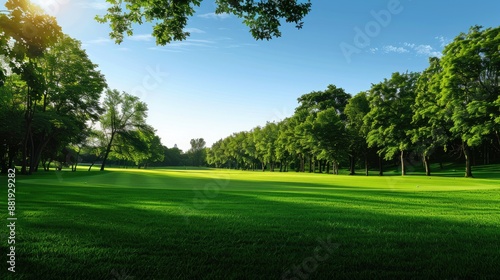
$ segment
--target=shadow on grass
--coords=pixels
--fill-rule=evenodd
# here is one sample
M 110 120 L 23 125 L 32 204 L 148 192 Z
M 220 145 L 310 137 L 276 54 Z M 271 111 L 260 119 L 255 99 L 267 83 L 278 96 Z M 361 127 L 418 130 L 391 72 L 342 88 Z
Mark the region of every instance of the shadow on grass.
M 202 190 L 211 179 L 175 180 L 177 189 L 155 189 L 157 179 L 153 173 L 150 183 L 140 185 L 146 178 L 134 175 L 123 180 L 137 179 L 130 184 L 138 187 L 122 186 L 105 187 L 85 186 L 71 187 L 30 185 L 21 190 L 26 194 L 18 198 L 19 210 L 17 257 L 18 279 L 281 279 L 283 272 L 294 267 L 313 255 L 319 240 L 330 236 L 334 242 L 341 245 L 314 269 L 306 273 L 310 279 L 384 279 L 388 278 L 409 279 L 469 279 L 474 278 L 493 279 L 498 276 L 500 256 L 500 209 L 498 202 L 500 191 L 418 193 L 379 191 L 360 191 L 351 186 L 329 186 L 313 183 L 294 183 L 259 181 L 257 186 L 255 181 L 232 180 L 229 186 L 202 198 L 203 204 L 194 204 L 195 193 L 189 185 Z M 103 177 L 104 185 L 113 183 L 115 179 Z M 7 246 L 2 242 L 2 252 Z

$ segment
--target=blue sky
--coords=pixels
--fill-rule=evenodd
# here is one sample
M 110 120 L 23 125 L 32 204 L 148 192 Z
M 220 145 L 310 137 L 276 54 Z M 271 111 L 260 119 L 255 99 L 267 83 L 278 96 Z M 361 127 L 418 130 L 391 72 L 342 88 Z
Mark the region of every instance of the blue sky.
M 313 0 L 312 12 L 306 17 L 303 29 L 297 31 L 292 24 L 283 24 L 282 37 L 268 41 L 255 41 L 239 19 L 232 16 L 214 14 L 215 5 L 213 0 L 205 0 L 187 26 L 192 35 L 187 41 L 174 43 L 168 46 L 156 46 L 149 25 L 136 26 L 133 37 L 126 38 L 120 46 L 108 38 L 109 26 L 95 22 L 94 16 L 105 12 L 106 3 L 102 0 L 36 0 L 48 13 L 56 16 L 65 33 L 81 41 L 89 56 L 106 77 L 109 87 L 139 96 L 149 107 L 148 123 L 155 127 L 164 145 L 171 147 L 175 144 L 185 151 L 189 148 L 189 139 L 204 137 L 208 145 L 235 132 L 247 130 L 270 121 L 280 120 L 293 114 L 299 96 L 315 90 L 324 90 L 329 83 L 344 88 L 348 93 L 355 94 L 388 77 L 394 72 L 423 71 L 428 64 L 428 57 L 440 54 L 444 45 L 462 32 L 467 32 L 472 25 L 495 27 L 500 25 L 500 2 L 496 0 L 456 1 L 402 0 L 351 1 Z

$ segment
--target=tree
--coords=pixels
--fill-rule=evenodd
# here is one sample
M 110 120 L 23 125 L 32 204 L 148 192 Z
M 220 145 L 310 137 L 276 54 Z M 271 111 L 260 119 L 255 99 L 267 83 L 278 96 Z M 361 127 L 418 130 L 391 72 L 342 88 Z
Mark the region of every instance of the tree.
M 340 159 L 348 155 L 348 139 L 345 125 L 341 119 L 337 111 L 333 106 L 328 109 L 321 111 L 314 115 L 310 115 L 305 124 L 309 124 L 309 130 L 314 140 L 314 147 L 315 153 L 319 159 L 323 159 L 332 163 L 334 174 L 338 174 L 338 167 Z
M 334 108 L 343 121 L 345 119 L 344 110 L 350 98 L 350 95 L 346 93 L 344 89 L 336 87 L 335 85 L 329 84 L 326 90 L 322 91 L 314 91 L 310 93 L 305 94 L 298 98 L 299 105 L 296 109 L 296 111 L 300 111 L 304 110 L 310 113 L 315 112 L 321 111 L 325 110 L 329 108 Z
M 441 84 L 442 92 L 439 99 L 439 104 L 443 107 L 442 116 L 452 124 L 450 131 L 453 137 L 461 140 L 466 163 L 465 177 L 472 177 L 471 159 L 472 155 L 471 149 L 480 146 L 489 135 L 496 134 L 498 138 L 500 129 L 498 118 L 499 107 L 497 101 L 500 94 L 500 53 L 498 49 L 500 42 L 500 27 L 482 30 L 481 26 L 473 26 L 467 34 L 462 33 L 445 47 L 441 61 L 443 72 Z
M 379 155 L 384 155 L 384 158 L 388 160 L 393 158 L 396 153 L 400 152 L 401 175 L 406 175 L 405 158 L 405 152 L 409 150 L 411 146 L 411 141 L 407 136 L 405 132 L 412 128 L 410 126 L 412 119 L 411 104 L 413 104 L 415 99 L 415 87 L 419 74 L 417 73 L 411 73 L 401 74 L 397 72 L 392 75 L 391 79 L 384 79 L 382 83 L 374 84 L 370 90 L 368 97 L 370 107 L 370 111 L 365 117 L 365 123 L 371 127 L 367 137 L 367 142 L 369 147 L 379 147 Z
M 121 93 L 117 90 L 108 89 L 104 101 L 105 114 L 101 117 L 100 121 L 102 129 L 107 140 L 107 144 L 100 171 L 105 169 L 106 162 L 113 146 L 116 137 L 131 138 L 130 132 L 136 130 L 146 127 L 145 121 L 147 116 L 147 105 L 139 100 L 140 99 L 125 92 Z
M 43 79 L 45 83 L 45 89 L 42 93 L 40 101 L 36 104 L 39 115 L 36 119 L 45 119 L 47 123 L 45 129 L 37 129 L 37 133 L 33 132 L 33 146 L 30 170 L 36 171 L 40 161 L 42 153 L 50 142 L 59 142 L 60 146 L 52 145 L 52 149 L 59 150 L 70 144 L 78 145 L 84 141 L 86 137 L 79 132 L 85 131 L 89 122 L 96 122 L 103 111 L 99 103 L 100 96 L 106 85 L 104 76 L 96 69 L 97 65 L 91 62 L 86 53 L 81 47 L 81 43 L 64 34 L 45 54 L 38 62 L 43 71 Z M 56 154 L 56 151 L 50 151 L 49 154 Z
M 226 162 L 221 158 L 222 152 L 220 147 L 221 147 L 223 139 L 221 139 L 217 141 L 208 149 L 206 156 L 206 160 L 208 165 L 213 166 L 217 167 L 215 168 L 220 168 Z
M 294 116 L 298 124 L 295 128 L 295 132 L 298 137 L 303 155 L 309 154 L 309 169 L 311 173 L 313 160 L 318 158 L 321 153 L 321 159 L 331 161 L 334 168 L 334 174 L 338 171 L 339 160 L 343 156 L 339 154 L 333 155 L 332 148 L 338 146 L 333 143 L 334 139 L 328 140 L 329 144 L 321 145 L 317 136 L 323 132 L 313 129 L 317 115 L 321 112 L 329 110 L 321 121 L 325 122 L 328 118 L 336 128 L 331 128 L 337 133 L 336 127 L 337 123 L 333 118 L 333 114 L 337 115 L 341 122 L 345 122 L 346 118 L 344 111 L 350 97 L 344 90 L 333 85 L 328 85 L 327 89 L 323 91 L 315 91 L 305 94 L 298 98 L 299 106 L 296 108 Z M 335 148 L 336 153 L 341 151 Z M 339 138 L 334 135 L 329 135 L 332 137 Z M 322 143 L 327 143 L 325 138 Z M 331 117 L 326 117 L 328 115 Z
M 141 168 L 141 164 L 146 169 L 150 163 L 161 161 L 164 159 L 163 147 L 161 144 L 161 140 L 155 133 L 154 128 L 148 125 L 144 125 L 134 129 L 122 132 L 115 140 L 114 149 L 111 151 L 114 158 L 133 162 L 139 168 Z
M 206 157 L 205 150 L 206 143 L 204 139 L 202 138 L 198 138 L 196 139 L 191 139 L 190 142 L 191 147 L 188 151 L 188 154 L 191 159 L 192 165 L 195 166 L 202 166 Z
M 264 162 L 269 163 L 270 172 L 274 172 L 276 161 L 276 143 L 278 136 L 278 131 L 279 127 L 277 123 L 273 122 L 269 122 L 262 128 L 262 137 L 260 142 L 256 142 L 257 146 L 263 153 L 263 158 Z
M 164 153 L 164 157 L 163 164 L 167 166 L 178 166 L 185 165 L 185 155 L 175 144 L 174 147 L 170 148 L 163 146 Z
M 410 137 L 415 150 L 422 154 L 422 158 L 424 162 L 425 171 L 427 176 L 431 175 L 429 160 L 430 156 L 436 148 L 445 146 L 449 139 L 448 131 L 450 127 L 449 121 L 446 121 L 441 112 L 441 106 L 437 103 L 442 90 L 441 85 L 442 73 L 442 69 L 439 58 L 433 57 L 428 60 L 430 65 L 418 78 L 416 89 L 416 95 L 415 102 L 412 106 L 413 115 L 412 120 L 413 128 L 406 133 Z
M 32 124 L 36 109 L 36 103 L 40 100 L 43 93 L 46 89 L 46 84 L 42 74 L 43 70 L 39 64 L 39 60 L 43 55 L 57 40 L 61 34 L 61 29 L 54 17 L 44 14 L 41 8 L 26 0 L 8 0 L 5 5 L 9 12 L 7 15 L 0 13 L 0 31 L 2 34 L 3 42 L 12 42 L 9 44 L 2 43 L 1 47 L 2 53 L 8 57 L 9 67 L 12 71 L 20 76 L 22 80 L 26 82 L 25 100 L 24 104 L 25 134 L 22 147 L 22 163 L 21 172 L 24 174 L 28 173 L 28 157 L 30 160 L 30 166 L 29 173 L 32 172 L 35 162 L 36 156 L 33 155 L 35 149 L 33 141 L 33 129 Z M 2 78 L 6 75 L 2 72 Z
M 149 1 L 117 0 L 105 0 L 112 5 L 107 10 L 107 14 L 101 17 L 97 15 L 96 20 L 102 23 L 109 23 L 112 30 L 110 36 L 116 43 L 122 43 L 125 33 L 129 36 L 133 35 L 132 24 L 141 24 L 145 22 L 154 22 L 152 35 L 156 38 L 157 44 L 164 45 L 172 42 L 184 40 L 191 34 L 184 30 L 190 17 L 195 14 L 195 7 L 199 7 L 203 0 L 153 0 Z M 266 40 L 281 36 L 280 28 L 282 19 L 289 23 L 294 23 L 299 30 L 303 25 L 302 19 L 309 13 L 311 6 L 310 0 L 305 3 L 301 3 L 297 0 L 268 0 L 264 1 L 246 0 L 217 0 L 215 14 L 221 14 L 228 13 L 242 19 L 249 28 L 252 35 L 255 39 Z
M 363 120 L 370 110 L 366 92 L 360 92 L 349 100 L 349 101 L 345 108 L 345 112 L 347 119 L 347 124 L 346 126 L 350 144 L 349 151 L 351 151 L 352 157 L 350 170 L 350 174 L 354 174 L 354 159 L 356 153 L 364 155 L 365 175 L 368 176 L 369 169 L 368 158 L 368 146 L 366 142 L 367 134 L 368 136 L 369 127 Z
M 87 161 L 91 163 L 88 170 L 89 172 L 96 162 L 101 160 L 104 156 L 108 142 L 105 135 L 103 131 L 94 129 L 89 131 L 89 135 L 86 140 L 83 146 L 83 150 L 82 154 L 87 158 Z
M 21 149 L 25 133 L 24 128 L 24 111 L 22 107 L 24 100 L 25 85 L 18 75 L 12 75 L 5 78 L 5 82 L 3 86 L 0 86 L 0 121 L 2 124 L 0 127 L 0 139 L 1 143 L 0 148 L 0 161 L 1 173 L 7 173 L 7 168 L 14 168 L 14 158 Z

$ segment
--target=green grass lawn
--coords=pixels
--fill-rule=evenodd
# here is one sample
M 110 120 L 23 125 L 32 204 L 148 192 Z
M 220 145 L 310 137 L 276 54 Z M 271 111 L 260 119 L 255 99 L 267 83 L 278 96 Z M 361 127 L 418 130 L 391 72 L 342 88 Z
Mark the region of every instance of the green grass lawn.
M 29 177 L 17 176 L 16 187 L 16 273 L 7 272 L 7 227 L 1 231 L 2 269 L 0 279 L 317 279 L 498 279 L 500 272 L 500 183 L 499 166 L 488 166 L 475 170 L 477 179 L 460 178 L 462 170 L 449 170 L 432 177 L 418 176 L 339 176 L 320 174 L 254 172 L 214 170 L 156 169 L 147 170 L 113 169 L 107 171 L 45 172 Z M 2 187 L 0 203 L 0 218 L 7 224 L 7 187 Z M 7 177 L 0 177 L 3 185 L 7 186 Z

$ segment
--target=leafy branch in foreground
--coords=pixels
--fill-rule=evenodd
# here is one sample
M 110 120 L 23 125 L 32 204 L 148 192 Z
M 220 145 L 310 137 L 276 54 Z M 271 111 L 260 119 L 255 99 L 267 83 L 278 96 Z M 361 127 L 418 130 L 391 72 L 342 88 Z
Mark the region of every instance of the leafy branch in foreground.
M 133 24 L 154 23 L 152 35 L 156 38 L 157 45 L 165 45 L 175 41 L 185 40 L 191 35 L 185 29 L 190 17 L 196 13 L 195 7 L 199 7 L 203 0 L 105 0 L 112 5 L 107 10 L 107 14 L 94 18 L 101 23 L 109 23 L 111 29 L 110 36 L 118 44 L 122 42 L 126 33 L 129 37 L 133 35 Z M 244 24 L 248 26 L 253 37 L 258 40 L 270 39 L 281 36 L 280 26 L 282 20 L 295 24 L 296 28 L 301 29 L 303 25 L 303 19 L 309 12 L 312 5 L 309 0 L 305 3 L 301 3 L 297 0 L 268 0 L 264 1 L 246 0 L 216 0 L 216 6 L 215 14 L 231 14 L 242 19 Z

